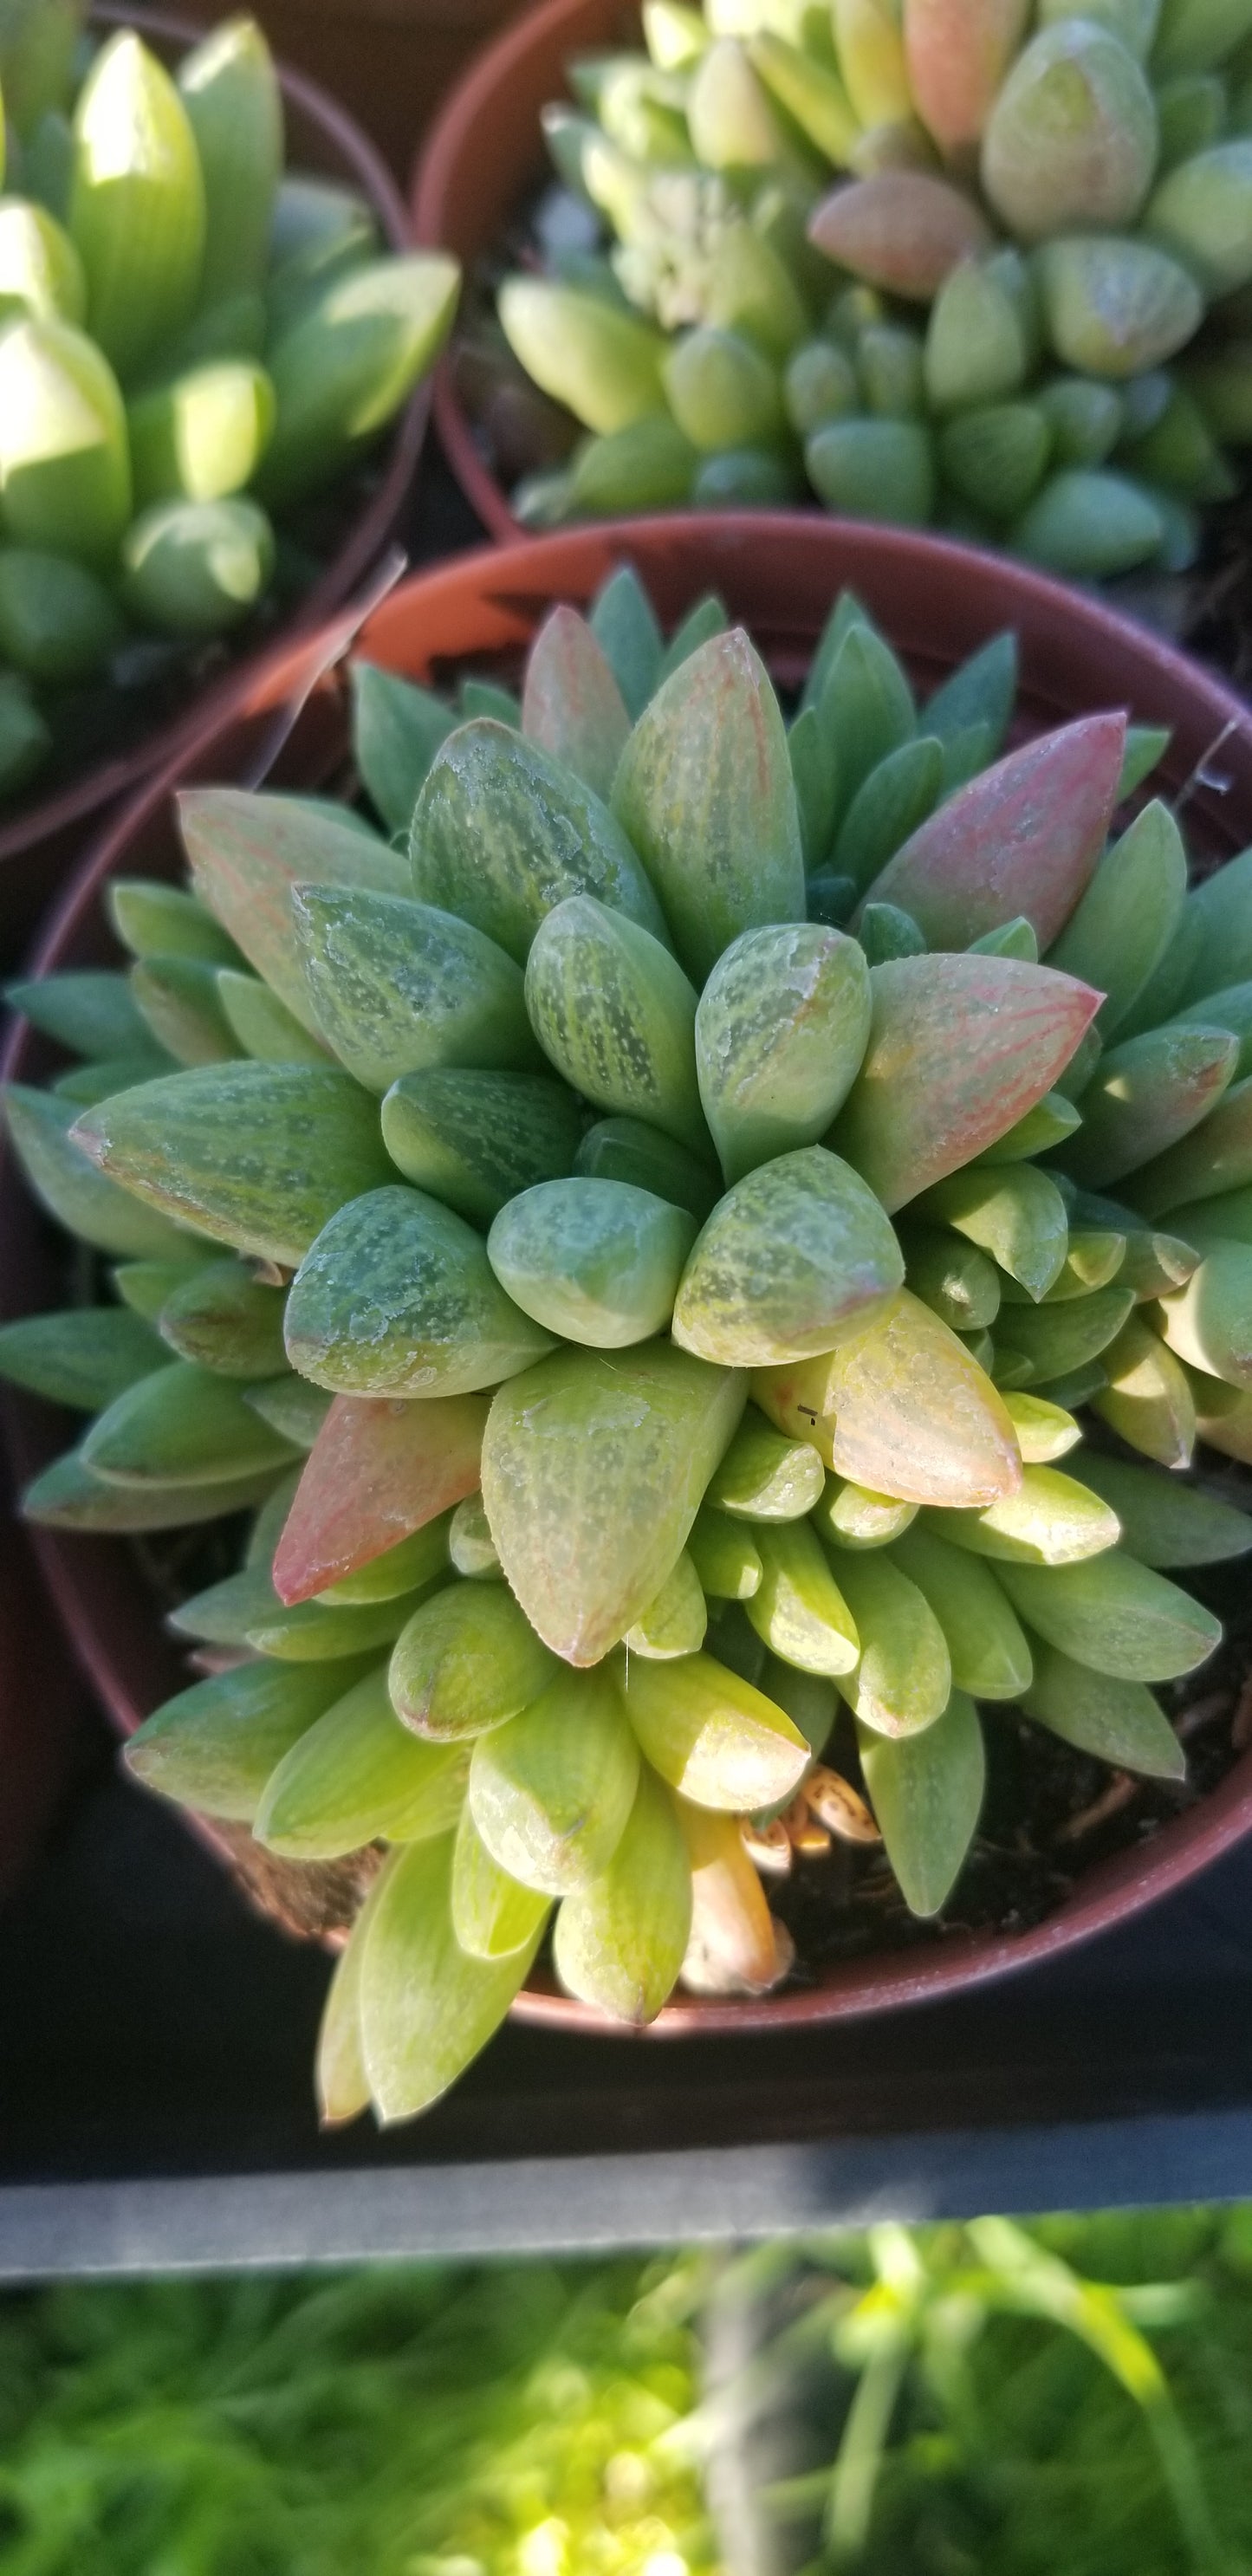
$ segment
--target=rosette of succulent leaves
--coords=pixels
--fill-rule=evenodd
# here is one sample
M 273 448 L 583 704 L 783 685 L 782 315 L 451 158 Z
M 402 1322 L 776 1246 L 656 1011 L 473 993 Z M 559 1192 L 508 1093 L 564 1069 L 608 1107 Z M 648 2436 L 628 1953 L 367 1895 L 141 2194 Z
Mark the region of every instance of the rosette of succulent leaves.
M 704 12 L 666 0 L 644 0 L 645 51 L 577 57 L 543 124 L 561 184 L 537 210 L 539 270 L 506 277 L 498 297 L 499 332 L 470 334 L 465 383 L 504 471 L 528 466 L 515 505 L 532 524 L 653 507 L 767 505 L 814 493 L 835 512 L 953 528 L 1083 579 L 1194 561 L 1204 507 L 1237 492 L 1252 425 L 1252 8 L 1246 0 L 1093 0 L 1083 13 L 1047 0 L 708 0 Z
M 1195 1443 L 1252 1462 L 1252 852 L 1192 885 L 1177 820 L 1142 787 L 1165 739 L 1100 712 L 1006 750 L 1016 685 L 1012 637 L 993 640 L 919 708 L 904 669 L 854 597 L 839 598 L 789 724 L 752 641 L 704 599 L 666 643 L 635 575 L 619 571 L 584 616 L 557 606 L 533 643 L 520 702 L 493 682 L 467 682 L 458 711 L 381 668 L 355 667 L 355 762 L 368 807 L 208 786 L 180 798 L 189 886 L 116 878 L 107 898 L 128 971 L 65 971 L 15 989 L 14 1006 L 83 1061 L 6 1103 L 14 1148 L 45 1207 L 99 1256 L 99 1299 L 4 1327 L 0 1368 L 20 1385 L 92 1416 L 84 1437 L 28 1489 L 26 1513 L 50 1530 L 147 1532 L 248 1512 L 239 1569 L 173 1611 L 203 1676 L 149 1718 L 127 1750 L 139 1780 L 304 1865 L 356 1855 L 366 1896 L 330 1991 L 319 2078 L 327 2116 L 411 2114 L 455 2078 L 504 2015 L 541 1949 L 563 1988 L 607 2014 L 646 2022 L 680 1981 L 700 1995 L 769 1990 L 790 1966 L 760 1875 L 815 1825 L 884 1852 L 915 1914 L 942 1909 L 979 1825 L 986 1731 L 1012 1702 L 1036 1725 L 1122 1770 L 1179 1780 L 1184 1748 L 1155 1690 L 1206 1661 L 1222 1631 L 1175 1573 L 1246 1548 L 1252 1521 L 1190 1472 Z

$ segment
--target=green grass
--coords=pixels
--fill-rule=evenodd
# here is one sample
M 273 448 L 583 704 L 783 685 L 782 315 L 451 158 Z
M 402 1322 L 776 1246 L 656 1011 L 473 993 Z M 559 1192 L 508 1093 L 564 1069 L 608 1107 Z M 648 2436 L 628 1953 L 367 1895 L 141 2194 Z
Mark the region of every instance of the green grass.
M 587 2265 L 516 2264 L 485 2270 L 392 2267 L 347 2275 L 65 2286 L 0 2299 L 0 2567 L 6 2576 L 645 2576 L 683 2576 L 710 2563 L 696 2476 L 658 2457 L 656 2439 L 692 2407 L 695 2345 L 688 2320 L 700 2276 L 691 2262 L 645 2267 L 637 2260 Z

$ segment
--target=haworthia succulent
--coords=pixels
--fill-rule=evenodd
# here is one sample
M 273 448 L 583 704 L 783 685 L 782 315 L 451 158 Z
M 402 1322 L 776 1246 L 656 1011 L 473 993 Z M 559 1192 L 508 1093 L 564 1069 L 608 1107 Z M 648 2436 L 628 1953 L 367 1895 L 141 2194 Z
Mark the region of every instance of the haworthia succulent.
M 668 950 L 647 931 L 588 895 L 570 896 L 550 911 L 534 936 L 526 971 L 526 1007 L 540 1046 L 558 1073 L 600 1109 L 642 1118 L 697 1155 L 707 1150 L 707 1133 L 699 1098 L 692 1042 L 697 996 Z
M 382 1094 L 407 1073 L 437 1066 L 534 1069 L 540 1059 L 526 1015 L 522 974 L 512 958 L 470 924 L 431 906 L 365 889 L 301 886 L 292 895 L 295 925 L 316 1026 L 342 1064 L 366 1089 Z
M 301 1373 L 335 1393 L 363 1396 L 455 1396 L 493 1385 L 527 1367 L 550 1345 L 551 1337 L 511 1302 L 493 1275 L 481 1237 L 460 1218 L 424 1193 L 397 1185 L 374 1190 L 338 1209 L 307 1252 L 291 1286 L 284 1325 L 288 1355 Z

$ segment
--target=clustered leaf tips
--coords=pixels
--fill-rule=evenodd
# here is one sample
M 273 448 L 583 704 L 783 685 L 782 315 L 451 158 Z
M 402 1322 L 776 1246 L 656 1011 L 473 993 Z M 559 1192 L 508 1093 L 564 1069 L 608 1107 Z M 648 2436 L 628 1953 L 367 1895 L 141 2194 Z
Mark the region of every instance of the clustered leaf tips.
M 182 799 L 191 888 L 115 879 L 109 909 L 130 968 L 65 972 L 14 989 L 13 1003 L 79 1062 L 7 1099 L 13 1144 L 43 1205 L 109 1265 L 111 1296 L 0 1330 L 0 1370 L 90 1420 L 83 1440 L 28 1490 L 25 1509 L 47 1527 L 132 1533 L 251 1513 L 243 1564 L 173 1613 L 203 1675 L 144 1724 L 127 1755 L 140 1779 L 304 1864 L 372 1848 L 380 1866 L 331 1988 L 320 2078 L 326 2116 L 406 2117 L 452 2083 L 507 2010 L 547 1935 L 561 1984 L 606 2014 L 649 2020 L 680 1978 L 696 1994 L 769 1990 L 791 1966 L 759 1874 L 835 1835 L 885 1856 L 917 1915 L 943 1909 L 976 1833 L 997 1703 L 1117 1767 L 1177 1780 L 1182 1746 L 1153 1689 L 1204 1662 L 1221 1630 L 1174 1574 L 1247 1547 L 1252 1521 L 1187 1471 L 1197 1442 L 1252 1463 L 1251 875 L 1244 857 L 1190 890 L 1178 820 L 1137 793 L 1164 740 L 1100 713 L 1028 742 L 1013 739 L 1014 647 L 995 638 L 923 705 L 872 617 L 847 593 L 834 604 L 799 704 L 785 711 L 753 646 L 710 598 L 666 642 L 636 576 L 617 572 L 584 615 L 559 605 L 536 637 L 521 698 L 471 679 L 456 708 L 364 662 L 353 673 L 356 765 L 375 820 L 310 797 L 198 788 Z

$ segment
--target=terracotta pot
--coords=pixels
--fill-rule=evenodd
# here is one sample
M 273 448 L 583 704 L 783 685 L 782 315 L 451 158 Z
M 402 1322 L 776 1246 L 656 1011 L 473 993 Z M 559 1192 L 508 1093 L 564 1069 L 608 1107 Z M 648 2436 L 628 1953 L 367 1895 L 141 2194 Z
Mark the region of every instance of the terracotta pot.
M 1186 795 L 1192 847 L 1212 867 L 1252 840 L 1252 717 L 1219 683 L 1101 605 L 1012 563 L 907 532 L 776 514 L 731 517 L 677 516 L 565 532 L 463 557 L 398 589 L 364 628 L 360 649 L 371 659 L 436 687 L 467 662 L 511 679 L 551 601 L 585 603 L 619 560 L 636 564 L 667 627 L 712 586 L 746 624 L 780 681 L 798 681 L 836 591 L 851 583 L 925 689 L 1003 627 L 1015 627 L 1022 645 L 1021 729 L 1030 733 L 1090 709 L 1123 704 L 1136 720 L 1173 727 L 1163 792 Z M 1252 1828 L 1252 1755 L 1242 1756 L 1219 1788 L 1139 1847 L 1091 1868 L 1048 1920 L 1018 1935 L 950 1935 L 933 1947 L 887 1952 L 829 1971 L 814 1988 L 756 2002 L 676 2002 L 653 2027 L 663 2034 L 767 2027 L 869 2014 L 961 1989 L 1050 1956 L 1125 1919 L 1194 1876 Z M 274 782 L 313 788 L 333 775 L 348 742 L 344 690 L 317 643 L 274 658 L 232 714 L 207 727 L 179 770 L 152 784 L 109 833 L 68 892 L 41 946 L 41 968 L 98 963 L 115 954 L 99 898 L 112 873 L 181 873 L 171 791 L 178 781 L 238 778 L 252 770 L 286 708 L 313 683 L 273 773 Z M 34 1533 L 37 1556 L 80 1663 L 125 1735 L 184 1678 L 176 1652 L 161 1631 L 135 1555 L 123 1544 Z M 40 1310 L 62 1294 L 64 1245 L 33 1208 L 7 1155 L 0 1163 L 0 1314 Z M 73 1425 L 24 1399 L 9 1398 L 5 1423 L 15 1477 L 24 1480 L 74 1437 Z M 517 2001 L 520 2016 L 590 2030 L 618 2029 L 584 2007 L 538 1985 Z M 54 1060 L 48 1044 L 24 1028 L 10 1039 L 4 1073 L 37 1080 Z
M 470 54 L 523 6 L 525 0 L 254 0 L 253 11 L 277 52 L 332 93 L 378 145 L 396 175 L 403 179 L 410 165 L 416 135 L 424 130 L 442 97 Z M 212 24 L 223 14 L 214 0 L 189 0 L 188 14 Z
M 82 852 L 84 827 L 133 794 L 142 782 L 182 755 L 276 646 L 271 642 L 262 656 L 255 649 L 216 684 L 133 748 L 6 818 L 0 808 L 0 957 L 13 959 L 20 951 L 59 880 Z M 347 527 L 337 549 L 287 624 L 291 636 L 318 626 L 359 587 L 401 523 L 429 417 L 430 388 L 424 385 L 414 397 L 384 448 L 378 481 Z M 384 239 L 396 251 L 411 245 L 407 212 L 389 172 L 366 137 L 330 97 L 301 75 L 284 67 L 280 72 L 291 165 L 325 174 L 355 187 L 369 201 Z M 182 19 L 115 0 L 100 0 L 93 23 L 135 25 L 159 53 L 175 60 L 202 32 Z
M 539 121 L 542 106 L 565 93 L 564 65 L 573 53 L 637 47 L 641 41 L 639 0 L 546 0 L 499 36 L 471 66 L 442 109 L 415 172 L 412 195 L 414 235 L 420 246 L 450 249 L 461 259 L 467 278 L 508 227 L 526 195 L 550 168 Z M 456 390 L 452 366 L 446 359 L 435 374 L 434 411 L 440 442 L 463 492 L 490 533 L 504 541 L 524 534 L 502 486 L 484 458 L 472 422 Z

